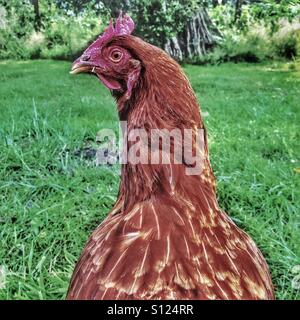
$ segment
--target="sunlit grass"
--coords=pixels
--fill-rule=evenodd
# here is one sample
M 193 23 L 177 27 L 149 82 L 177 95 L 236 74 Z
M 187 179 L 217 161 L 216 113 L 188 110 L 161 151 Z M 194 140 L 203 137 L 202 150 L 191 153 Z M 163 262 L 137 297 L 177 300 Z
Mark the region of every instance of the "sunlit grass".
M 114 102 L 109 93 L 96 78 L 83 75 L 76 77 L 69 75 L 70 64 L 65 62 L 41 61 L 31 61 L 24 63 L 10 61 L 0 63 L 0 263 L 7 272 L 5 288 L 0 289 L 0 299 L 60 299 L 64 297 L 74 265 L 90 233 L 102 220 L 109 211 L 117 195 L 119 182 L 118 167 L 95 167 L 93 162 L 78 158 L 73 154 L 78 148 L 93 145 L 98 130 L 105 128 L 118 129 L 118 122 Z M 300 168 L 300 107 L 299 103 L 300 89 L 298 69 L 280 63 L 254 65 L 244 64 L 227 64 L 219 66 L 186 66 L 185 68 L 199 99 L 209 135 L 211 161 L 218 181 L 218 195 L 221 207 L 227 211 L 239 226 L 250 233 L 263 252 L 269 263 L 278 299 L 300 299 L 300 292 L 292 288 L 291 282 L 295 274 L 290 270 L 296 265 L 300 265 L 299 214 L 300 174 L 295 169 Z

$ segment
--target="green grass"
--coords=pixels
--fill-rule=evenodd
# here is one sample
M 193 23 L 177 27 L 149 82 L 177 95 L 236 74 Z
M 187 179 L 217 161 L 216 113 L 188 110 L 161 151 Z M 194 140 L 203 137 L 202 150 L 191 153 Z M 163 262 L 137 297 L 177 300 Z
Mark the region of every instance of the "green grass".
M 89 145 L 93 145 L 97 131 L 103 128 L 118 129 L 116 109 L 109 93 L 96 78 L 83 75 L 76 77 L 69 75 L 70 64 L 65 62 L 42 61 L 16 62 L 0 62 L 0 266 L 4 267 L 7 274 L 5 287 L 0 290 L 0 299 L 64 299 L 73 267 L 89 235 L 109 211 L 117 195 L 119 180 L 117 167 L 95 167 L 93 163 L 74 156 L 74 150 Z M 263 252 L 269 264 L 276 289 L 277 299 L 300 299 L 300 291 L 292 288 L 291 281 L 295 276 L 291 269 L 296 265 L 300 265 L 299 214 L 300 174 L 295 169 L 300 167 L 300 102 L 300 74 L 297 68 L 279 64 L 226 64 L 219 66 L 186 66 L 185 68 L 200 101 L 208 130 L 211 161 L 218 181 L 218 195 L 221 207 L 245 230 L 252 236 Z

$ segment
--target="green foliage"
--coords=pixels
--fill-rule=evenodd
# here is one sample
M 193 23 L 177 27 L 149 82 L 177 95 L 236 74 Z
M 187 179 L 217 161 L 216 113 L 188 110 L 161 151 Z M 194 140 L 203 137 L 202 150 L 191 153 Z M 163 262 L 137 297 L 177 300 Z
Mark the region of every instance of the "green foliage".
M 299 36 L 291 28 L 282 34 L 281 30 L 291 22 L 297 24 L 300 7 L 290 0 L 280 1 L 266 0 L 244 4 L 238 21 L 234 22 L 235 8 L 228 0 L 226 5 L 211 6 L 211 1 L 197 0 L 172 1 L 154 0 L 132 0 L 129 7 L 127 1 L 85 0 L 75 1 L 54 0 L 39 0 L 41 27 L 36 28 L 34 9 L 30 0 L 0 0 L 0 59 L 30 59 L 41 58 L 64 59 L 72 60 L 100 33 L 107 24 L 109 17 L 116 14 L 119 9 L 124 9 L 129 11 L 136 23 L 135 33 L 147 41 L 162 47 L 166 39 L 174 36 L 183 30 L 186 22 L 200 6 L 208 6 L 210 15 L 223 35 L 223 39 L 214 51 L 203 57 L 194 57 L 192 62 L 201 63 L 218 63 L 226 61 L 243 61 L 254 62 L 279 58 L 292 59 L 299 54 Z
M 274 43 L 275 51 L 277 55 L 277 56 L 286 58 L 287 59 L 294 59 L 300 53 L 299 49 L 300 41 L 300 30 L 297 32 L 295 31 L 281 37 L 278 37 Z
M 300 7 L 295 5 L 295 1 L 286 1 L 278 2 L 270 0 L 257 2 L 243 6 L 240 19 L 237 23 L 233 23 L 234 7 L 228 4 L 218 6 L 211 8 L 210 13 L 213 20 L 223 34 L 223 38 L 216 49 L 204 57 L 195 58 L 192 62 L 199 63 L 220 63 L 228 61 L 241 62 L 239 61 L 254 62 L 259 62 L 271 59 L 293 59 L 300 54 L 299 48 L 300 44 L 299 29 L 297 32 L 297 23 L 299 20 Z
M 242 7 L 241 15 L 238 21 L 234 22 L 233 18 L 236 9 L 229 3 L 211 8 L 210 11 L 212 18 L 220 30 L 226 31 L 230 30 L 236 33 L 247 32 L 252 29 L 255 25 L 259 24 L 265 27 L 271 34 L 278 31 L 280 28 L 283 20 L 290 22 L 290 23 L 295 20 L 299 20 L 300 12 L 300 6 L 297 1 L 289 0 L 280 1 L 272 0 L 264 0 L 248 4 L 244 4 Z
M 236 35 L 226 34 L 221 42 L 215 50 L 203 57 L 196 58 L 187 62 L 198 64 L 205 64 L 207 63 L 218 64 L 231 61 L 236 62 L 243 62 L 255 63 L 270 60 L 291 59 L 295 59 L 300 53 L 299 47 L 300 43 L 299 31 L 291 31 L 283 35 L 278 35 L 276 34 L 270 37 L 258 32 L 250 32 L 240 35 Z
M 102 10 L 103 12 L 103 4 L 110 12 L 112 17 L 116 17 L 120 10 L 128 12 L 134 20 L 136 25 L 136 34 L 140 35 L 146 40 L 154 44 L 161 46 L 167 38 L 171 37 L 182 31 L 187 21 L 199 7 L 208 5 L 208 1 L 202 0 L 167 0 L 133 0 L 129 1 L 115 0 L 94 0 L 90 1 L 84 0 L 79 1 L 73 0 L 67 2 L 65 1 L 56 0 L 60 7 L 66 10 L 71 10 L 76 13 L 86 10 L 88 3 L 90 8 L 98 12 Z
M 43 33 L 46 45 L 42 48 L 42 52 L 41 56 L 46 58 L 71 59 L 83 49 L 91 39 L 93 39 L 103 30 L 103 26 L 106 25 L 106 19 L 101 29 L 100 27 L 100 18 L 87 12 L 86 14 L 78 16 L 71 16 L 67 17 L 57 14 L 52 21 L 50 26 Z
M 33 13 L 31 9 L 31 5 L 29 1 L 22 1 L 22 5 L 16 0 L 12 0 L 11 2 L 0 0 L 0 17 L 1 21 L 0 26 L 0 58 L 5 59 L 9 58 L 13 59 L 22 58 L 29 58 L 26 48 L 24 48 L 24 40 L 27 34 L 30 34 L 34 30 L 32 25 L 33 17 Z M 17 9 L 18 4 L 19 8 Z
M 153 0 L 155 1 L 143 0 L 131 0 L 130 12 L 136 22 L 136 33 L 142 36 L 147 41 L 158 46 L 162 46 L 168 38 L 172 37 L 182 31 L 187 21 L 200 6 L 203 5 L 203 1 L 195 0 L 187 0 L 181 1 L 175 0 L 169 1 Z
M 34 31 L 34 20 L 33 7 L 30 1 L 25 1 L 21 14 L 16 14 L 17 10 L 17 1 L 15 1 L 5 6 L 9 16 L 10 23 L 0 30 L 0 37 L 2 45 L 0 48 L 0 59 L 13 58 L 11 59 L 42 58 L 72 59 L 91 40 L 100 33 L 99 20 L 103 21 L 102 27 L 106 26 L 109 16 L 116 8 L 116 3 L 103 1 L 106 5 L 106 7 L 99 1 L 72 1 L 68 2 L 56 0 L 54 4 L 45 0 L 40 0 L 40 9 L 41 13 L 42 27 L 40 31 Z M 140 35 L 147 41 L 160 46 L 164 43 L 165 39 L 174 35 L 183 30 L 186 21 L 190 18 L 200 5 L 204 5 L 205 1 L 195 0 L 188 0 L 180 1 L 174 0 L 170 1 L 152 0 L 154 1 L 142 0 L 132 0 L 130 6 L 130 13 L 136 23 L 136 34 Z M 20 22 L 21 19 L 26 25 L 26 29 L 22 29 Z M 15 23 L 11 23 L 13 19 L 15 16 Z M 120 2 L 119 6 L 122 7 Z
M 265 26 L 271 34 L 280 30 L 282 20 L 285 20 L 291 23 L 295 19 L 299 19 L 300 11 L 300 6 L 298 1 L 292 0 L 285 0 L 281 1 L 273 0 L 262 0 L 243 4 L 242 7 L 241 14 L 238 20 L 234 22 L 235 8 L 231 3 L 226 2 L 225 4 L 216 6 L 211 9 L 211 15 L 214 21 L 221 30 L 226 31 L 230 29 L 235 31 L 235 33 L 240 32 L 248 32 L 254 25 L 258 23 Z
M 259 21 L 263 21 L 266 25 L 270 27 L 271 32 L 277 32 L 280 26 L 280 20 L 285 19 L 292 22 L 295 17 L 299 17 L 300 11 L 299 1 L 295 0 L 280 0 L 282 1 L 274 0 L 264 0 L 259 2 L 252 5 L 251 9 L 254 19 Z
M 3 22 L 0 26 L 0 59 L 18 59 L 39 58 L 72 59 L 93 39 L 100 33 L 107 24 L 108 16 L 108 11 L 103 11 L 103 15 L 98 15 L 87 6 L 84 11 L 77 15 L 71 12 L 66 13 L 52 3 L 49 4 L 46 0 L 40 1 L 40 7 L 42 19 L 42 29 L 35 32 L 34 25 L 33 7 L 30 1 L 25 1 L 21 11 L 17 6 L 17 1 L 8 4 L 10 5 L 3 6 L 3 0 L 2 3 L 2 8 L 0 3 L 0 18 Z
M 69 1 L 63 0 L 54 0 L 58 8 L 59 8 L 66 12 L 71 12 L 77 15 L 82 13 L 83 12 L 89 12 L 93 11 L 95 13 L 99 14 L 103 14 L 103 12 L 107 11 L 106 4 L 106 2 L 108 2 L 115 6 L 117 3 L 121 3 L 123 1 L 117 0 L 102 1 L 100 0 L 67 0 Z
M 0 110 L 1 114 L 0 145 L 0 266 L 4 266 L 7 271 L 6 287 L 0 290 L 0 299 L 63 299 L 75 264 L 88 237 L 109 212 L 117 196 L 119 180 L 118 167 L 95 167 L 93 160 L 85 160 L 75 156 L 75 151 L 83 147 L 93 145 L 98 131 L 104 127 L 118 131 L 118 119 L 114 101 L 109 92 L 97 79 L 86 75 L 73 76 L 69 75 L 70 63 L 53 61 L 0 62 Z M 238 225 L 251 235 L 267 259 L 275 286 L 277 299 L 300 299 L 300 291 L 290 286 L 293 278 L 292 267 L 300 264 L 299 221 L 300 174 L 295 169 L 300 168 L 299 130 L 300 114 L 299 102 L 300 86 L 300 65 L 295 62 L 292 69 L 285 64 L 224 64 L 220 66 L 186 66 L 185 69 L 200 102 L 209 137 L 210 156 L 218 184 L 217 188 L 220 207 L 226 211 Z

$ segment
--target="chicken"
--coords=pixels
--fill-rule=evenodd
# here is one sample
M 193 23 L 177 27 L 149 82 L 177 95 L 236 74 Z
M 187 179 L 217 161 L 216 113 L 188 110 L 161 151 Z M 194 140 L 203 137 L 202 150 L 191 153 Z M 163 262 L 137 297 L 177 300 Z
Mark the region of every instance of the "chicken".
M 131 35 L 135 25 L 129 16 L 121 14 L 114 25 L 112 21 L 104 33 L 86 49 L 82 56 L 74 62 L 71 73 L 89 72 L 95 74 L 110 91 L 116 99 L 119 119 L 128 123 L 127 133 L 136 128 L 143 128 L 148 133 L 153 129 L 177 129 L 181 133 L 188 128 L 195 134 L 199 131 L 204 131 L 202 154 L 202 169 L 196 174 L 187 174 L 186 169 L 194 166 L 188 156 L 180 164 L 175 161 L 177 150 L 174 141 L 169 148 L 174 159 L 168 163 L 134 163 L 128 162 L 122 165 L 121 181 L 118 198 L 112 210 L 106 218 L 91 235 L 75 268 L 66 299 L 274 299 L 274 293 L 268 267 L 261 253 L 251 238 L 234 224 L 232 220 L 220 209 L 216 199 L 215 180 L 209 161 L 206 134 L 200 115 L 196 97 L 188 80 L 179 65 L 162 50 L 145 42 L 139 38 Z M 193 135 L 191 139 L 194 153 L 198 148 Z M 143 146 L 144 150 L 150 147 L 147 141 Z M 131 141 L 124 152 L 132 146 Z M 162 152 L 160 143 L 157 152 Z M 123 139 L 129 138 L 124 134 Z

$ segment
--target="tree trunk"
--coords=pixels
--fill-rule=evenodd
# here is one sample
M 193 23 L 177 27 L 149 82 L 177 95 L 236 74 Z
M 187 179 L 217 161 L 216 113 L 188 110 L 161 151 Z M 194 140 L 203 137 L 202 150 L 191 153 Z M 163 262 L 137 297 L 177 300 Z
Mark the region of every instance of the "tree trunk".
M 31 0 L 31 2 L 34 7 L 34 12 L 35 16 L 34 25 L 36 31 L 39 31 L 41 28 L 41 19 L 39 7 L 39 0 Z
M 241 16 L 242 10 L 242 6 L 244 1 L 242 0 L 236 0 L 235 3 L 235 7 L 234 22 L 235 23 L 239 21 Z
M 192 59 L 196 57 L 201 57 L 207 54 L 217 43 L 221 39 L 221 35 L 217 28 L 215 27 L 208 14 L 205 8 L 201 8 L 193 18 L 188 21 L 184 31 L 177 35 L 177 36 L 167 40 L 164 46 L 165 51 L 169 53 L 172 57 L 179 61 L 181 61 L 187 58 Z

